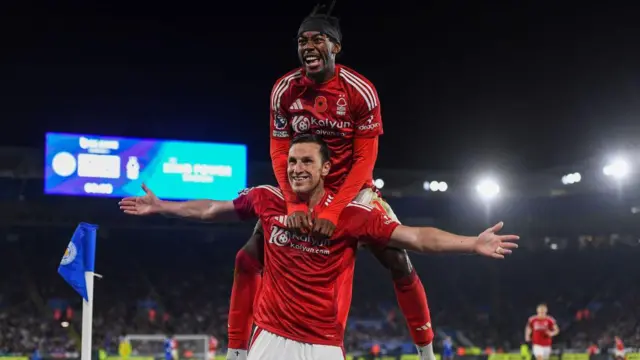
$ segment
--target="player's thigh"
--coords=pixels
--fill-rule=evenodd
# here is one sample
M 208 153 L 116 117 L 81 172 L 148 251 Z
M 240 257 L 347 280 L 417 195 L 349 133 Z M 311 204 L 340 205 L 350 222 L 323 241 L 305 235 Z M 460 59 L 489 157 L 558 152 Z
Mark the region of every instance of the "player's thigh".
M 264 235 L 262 225 L 260 220 L 258 220 L 255 226 L 251 236 L 242 248 L 242 251 L 258 261 L 264 266 Z
M 405 277 L 410 275 L 413 270 L 408 254 L 405 250 L 391 247 L 384 247 L 366 246 L 376 258 L 385 268 L 389 270 L 394 279 Z M 369 189 L 363 189 L 355 200 L 364 202 L 368 201 L 368 204 L 375 207 L 384 213 L 390 218 L 399 222 L 390 205 L 385 200 L 381 198 L 374 192 Z M 369 191 L 369 193 L 365 193 L 365 191 Z

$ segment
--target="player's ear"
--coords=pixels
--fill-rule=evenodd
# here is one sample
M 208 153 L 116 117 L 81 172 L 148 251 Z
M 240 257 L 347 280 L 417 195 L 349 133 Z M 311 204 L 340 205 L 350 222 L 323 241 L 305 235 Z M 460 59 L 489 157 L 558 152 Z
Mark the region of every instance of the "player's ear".
M 333 43 L 332 53 L 335 55 L 337 55 L 341 50 L 341 44 L 339 43 Z
M 329 174 L 331 165 L 331 162 L 329 161 L 325 161 L 323 165 L 321 170 L 321 174 L 324 178 L 325 177 Z

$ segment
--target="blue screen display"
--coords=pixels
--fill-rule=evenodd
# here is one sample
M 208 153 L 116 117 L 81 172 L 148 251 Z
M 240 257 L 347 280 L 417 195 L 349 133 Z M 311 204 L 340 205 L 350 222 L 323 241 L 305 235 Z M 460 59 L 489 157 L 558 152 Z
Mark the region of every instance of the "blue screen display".
M 246 187 L 247 175 L 247 150 L 246 145 L 128 138 L 60 133 L 46 133 L 44 193 L 49 194 L 84 196 L 119 197 L 144 195 L 140 184 L 145 183 L 159 198 L 184 200 L 199 199 L 233 200 L 239 192 Z

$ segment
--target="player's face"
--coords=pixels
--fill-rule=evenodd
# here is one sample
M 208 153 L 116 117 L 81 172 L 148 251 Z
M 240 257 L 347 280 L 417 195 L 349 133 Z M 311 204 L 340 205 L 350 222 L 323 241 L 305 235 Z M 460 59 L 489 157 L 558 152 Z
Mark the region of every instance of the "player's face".
M 340 44 L 333 43 L 327 36 L 318 32 L 304 32 L 298 39 L 298 54 L 302 65 L 308 75 L 315 76 L 319 76 L 325 73 L 327 69 L 333 69 L 335 66 L 335 56 L 340 50 Z
M 541 305 L 537 307 L 537 314 L 540 316 L 546 316 L 547 312 L 547 307 L 543 305 Z
M 294 192 L 300 194 L 307 194 L 323 185 L 321 180 L 329 173 L 330 165 L 328 161 L 323 162 L 320 150 L 320 145 L 313 143 L 300 143 L 292 146 L 289 151 L 288 173 L 291 186 Z

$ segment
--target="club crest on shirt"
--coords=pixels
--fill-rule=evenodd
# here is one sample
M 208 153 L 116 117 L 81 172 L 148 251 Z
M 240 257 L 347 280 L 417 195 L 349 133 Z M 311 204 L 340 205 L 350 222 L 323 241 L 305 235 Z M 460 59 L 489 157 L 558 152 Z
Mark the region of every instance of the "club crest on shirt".
M 336 114 L 339 116 L 344 116 L 346 113 L 347 103 L 344 94 L 341 94 L 337 101 L 336 106 Z

